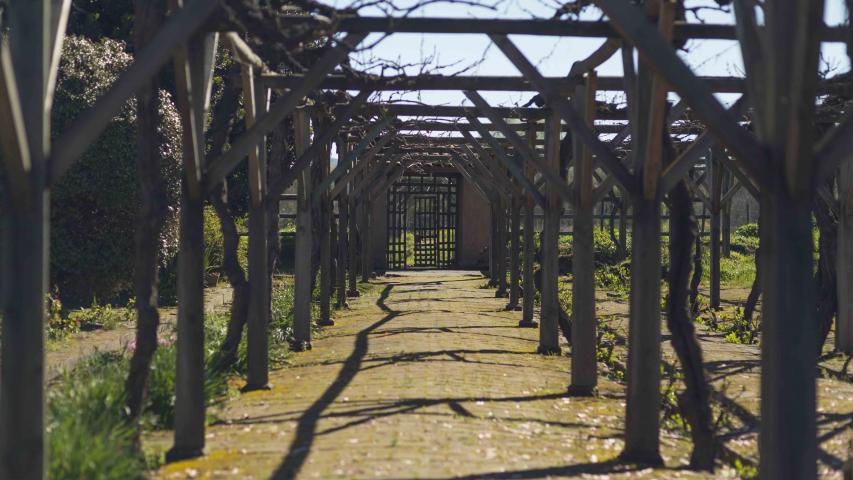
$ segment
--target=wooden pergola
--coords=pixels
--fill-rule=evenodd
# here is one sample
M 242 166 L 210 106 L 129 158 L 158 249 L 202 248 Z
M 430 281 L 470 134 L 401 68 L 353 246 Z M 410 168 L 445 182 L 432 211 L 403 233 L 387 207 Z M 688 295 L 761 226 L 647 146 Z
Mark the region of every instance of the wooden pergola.
M 845 119 L 821 139 L 812 132 L 816 97 L 831 87 L 818 82 L 817 59 L 821 42 L 848 42 L 848 28 L 829 28 L 822 23 L 822 1 L 786 0 L 766 2 L 763 26 L 744 2 L 735 2 L 737 25 L 694 24 L 674 20 L 675 3 L 661 0 L 640 7 L 622 0 L 595 0 L 607 21 L 523 20 L 292 16 L 291 22 L 326 33 L 330 44 L 304 73 L 289 75 L 274 73 L 238 34 L 207 29 L 222 4 L 207 0 L 174 0 L 171 15 L 125 73 L 71 128 L 51 140 L 48 120 L 70 0 L 37 0 L 9 3 L 9 41 L 0 43 L 0 139 L 10 200 L 3 260 L 3 321 L 0 411 L 0 478 L 43 478 L 44 449 L 44 299 L 48 283 L 49 190 L 98 137 L 121 106 L 170 61 L 175 65 L 179 108 L 183 121 L 184 188 L 181 205 L 175 437 L 170 459 L 198 456 L 204 449 L 203 262 L 202 213 L 205 196 L 247 158 L 250 176 L 248 370 L 248 390 L 268 386 L 269 273 L 267 267 L 269 209 L 290 185 L 297 183 L 294 334 L 297 348 L 311 348 L 311 247 L 320 242 L 321 324 L 329 324 L 332 289 L 340 305 L 356 293 L 357 276 L 368 279 L 371 273 L 369 237 L 371 204 L 412 167 L 433 162 L 456 169 L 491 203 L 492 217 L 491 275 L 513 306 L 522 303 L 520 327 L 539 327 L 539 352 L 559 353 L 558 242 L 561 215 L 567 205 L 574 216 L 571 394 L 594 395 L 597 381 L 593 222 L 594 205 L 607 195 L 618 195 L 632 207 L 631 293 L 624 460 L 660 464 L 659 436 L 661 337 L 661 205 L 668 193 L 685 179 L 712 213 L 712 304 L 719 304 L 720 210 L 739 188 L 751 193 L 761 204 L 761 281 L 763 308 L 760 468 L 763 478 L 816 478 L 815 313 L 810 205 L 815 195 L 833 195 L 820 187 L 840 168 L 839 189 L 844 211 L 850 211 L 852 119 Z M 335 68 L 372 32 L 485 34 L 522 74 L 518 77 L 379 77 L 336 73 Z M 247 131 L 221 155 L 205 159 L 204 134 L 217 41 L 226 41 L 241 64 Z M 612 39 L 564 78 L 544 77 L 507 35 L 537 35 Z M 697 76 L 677 55 L 672 39 L 723 39 L 739 41 L 747 69 L 745 78 Z M 462 90 L 473 106 L 440 106 L 367 103 L 371 93 L 386 90 Z M 267 182 L 267 135 L 292 116 L 297 160 L 275 184 Z M 519 282 L 533 286 L 534 208 L 545 212 L 541 241 L 541 315 L 535 320 L 532 291 L 520 296 Z M 311 131 L 313 107 L 305 96 L 317 89 L 357 91 Z M 511 108 L 490 105 L 477 90 L 532 92 L 541 96 L 543 107 Z M 853 352 L 853 312 L 848 295 L 839 295 L 838 346 Z M 838 277 L 853 276 L 851 228 L 840 228 Z M 624 77 L 598 77 L 595 68 L 618 51 L 622 55 Z M 627 110 L 595 103 L 597 91 L 625 91 Z M 668 132 L 694 135 L 675 158 L 666 151 Z M 710 165 L 711 189 L 696 185 L 691 172 L 698 165 Z M 741 99 L 726 109 L 713 93 L 741 93 Z M 705 125 L 700 133 L 679 125 L 685 114 Z M 728 192 L 719 187 L 725 170 L 738 181 Z M 332 170 L 329 163 L 332 142 L 338 142 L 339 162 Z M 682 101 L 670 108 L 667 93 L 676 92 Z M 332 269 L 333 239 L 337 243 L 338 269 Z M 509 264 L 503 261 L 507 234 L 510 238 Z M 345 134 L 352 127 L 363 132 L 357 138 Z

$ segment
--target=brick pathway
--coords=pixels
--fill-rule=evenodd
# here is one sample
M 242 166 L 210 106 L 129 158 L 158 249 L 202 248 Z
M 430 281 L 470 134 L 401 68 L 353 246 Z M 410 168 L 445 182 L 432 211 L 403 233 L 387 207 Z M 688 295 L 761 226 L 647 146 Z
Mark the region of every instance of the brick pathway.
M 168 465 L 154 475 L 161 478 L 484 478 L 533 478 L 571 476 L 597 478 L 696 478 L 700 476 L 682 469 L 688 458 L 689 442 L 678 434 L 662 433 L 663 454 L 669 468 L 640 470 L 613 462 L 622 446 L 624 387 L 602 378 L 599 397 L 592 399 L 567 398 L 569 359 L 565 356 L 536 356 L 537 330 L 516 328 L 520 312 L 504 312 L 505 299 L 494 299 L 494 290 L 482 288 L 484 277 L 464 272 L 415 272 L 384 277 L 376 281 L 378 293 L 351 301 L 351 309 L 337 314 L 337 325 L 325 331 L 315 343 L 313 351 L 293 355 L 293 366 L 272 373 L 273 390 L 242 395 L 228 402 L 220 416 L 222 421 L 209 428 L 207 455 L 200 459 Z

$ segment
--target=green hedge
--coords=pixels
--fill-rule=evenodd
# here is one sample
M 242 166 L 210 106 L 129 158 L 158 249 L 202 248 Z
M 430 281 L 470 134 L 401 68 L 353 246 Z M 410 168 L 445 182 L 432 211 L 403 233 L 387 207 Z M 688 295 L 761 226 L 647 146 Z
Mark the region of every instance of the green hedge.
M 52 190 L 51 233 L 51 282 L 58 288 L 62 300 L 69 305 L 90 304 L 95 297 L 102 302 L 111 302 L 128 295 L 132 287 L 135 223 L 140 204 L 136 171 L 137 135 L 135 100 L 131 99 L 125 104 L 100 137 Z M 103 94 L 132 61 L 123 43 L 106 39 L 96 43 L 80 37 L 68 37 L 64 43 L 52 117 L 52 129 L 54 137 L 65 130 Z M 177 232 L 180 185 L 180 118 L 167 93 L 160 92 L 160 151 L 162 159 L 162 173 L 166 181 L 166 201 L 169 206 L 169 213 L 160 243 L 160 253 L 164 264 L 168 264 L 177 251 Z

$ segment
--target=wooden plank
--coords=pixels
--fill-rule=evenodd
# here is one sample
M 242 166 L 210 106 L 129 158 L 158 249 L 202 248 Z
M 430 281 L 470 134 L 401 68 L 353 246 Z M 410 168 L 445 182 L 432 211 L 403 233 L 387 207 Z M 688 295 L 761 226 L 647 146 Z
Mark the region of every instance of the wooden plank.
M 738 126 L 735 118 L 722 106 L 709 89 L 699 81 L 693 72 L 676 53 L 668 42 L 645 17 L 641 10 L 635 5 L 619 0 L 596 0 L 595 4 L 605 12 L 611 23 L 625 39 L 632 43 L 652 68 L 665 79 L 679 96 L 688 103 L 695 115 L 712 130 L 725 145 L 740 158 L 750 175 L 760 183 L 763 170 L 764 151 L 750 134 Z
M 10 52 L 8 42 L 0 40 L 0 140 L 3 150 L 3 162 L 5 166 L 6 184 L 9 188 L 14 209 L 24 210 L 30 205 L 31 185 L 30 176 L 32 168 L 23 119 L 19 94 Z
M 207 184 L 208 191 L 220 182 L 248 155 L 258 142 L 261 137 L 273 129 L 291 113 L 303 99 L 306 94 L 315 88 L 318 83 L 342 61 L 346 58 L 350 51 L 356 47 L 364 38 L 364 34 L 352 34 L 340 40 L 334 47 L 327 50 L 311 67 L 305 75 L 305 82 L 298 87 L 291 90 L 281 97 L 270 107 L 268 112 L 262 117 L 238 139 L 232 143 L 231 148 L 216 159 L 209 162 L 209 169 L 205 172 Z
M 345 156 L 339 156 L 339 162 L 331 174 L 324 178 L 312 193 L 312 203 L 318 202 L 321 194 L 327 190 L 335 182 L 343 176 L 353 163 L 355 159 L 361 155 L 373 141 L 392 121 L 394 117 L 384 117 L 373 124 L 352 151 L 348 152 Z M 389 142 L 393 137 L 393 133 L 386 135 L 378 141 L 374 147 L 376 152 Z M 371 157 L 366 156 L 359 161 L 369 162 Z
M 265 72 L 261 76 L 262 83 L 269 88 L 275 88 L 266 82 L 266 73 L 270 70 L 263 61 L 240 36 L 237 32 L 226 32 L 223 37 L 229 45 L 236 60 L 245 66 L 251 67 L 261 72 Z
M 247 324 L 247 366 L 245 391 L 269 389 L 269 342 L 271 275 L 269 271 L 269 209 L 278 203 L 267 197 L 267 158 L 266 137 L 262 137 L 261 142 L 254 152 L 254 164 L 250 161 L 249 170 L 250 182 L 256 182 L 255 191 L 250 199 L 249 219 L 248 272 L 250 290 Z M 258 82 L 251 73 L 253 69 L 244 66 L 241 70 L 249 73 L 243 77 L 251 83 L 244 85 L 244 108 L 247 101 L 252 105 L 254 118 L 265 113 L 268 102 L 268 89 Z
M 558 269 L 560 221 L 563 209 L 563 199 L 553 184 L 549 183 L 547 187 L 547 196 L 548 202 L 545 212 L 543 231 L 540 237 L 542 257 L 540 261 L 541 267 L 541 282 L 540 289 L 541 299 L 540 330 L 538 352 L 544 354 L 560 353 L 558 330 L 558 317 L 560 313 L 558 290 L 559 268 Z M 560 160 L 560 133 L 559 129 L 560 115 L 554 112 L 546 120 L 546 156 L 547 160 L 546 169 L 559 178 Z
M 44 369 L 45 305 L 49 275 L 49 229 L 50 205 L 46 190 L 47 165 L 44 158 L 49 148 L 49 118 L 43 104 L 50 59 L 49 34 L 50 0 L 7 2 L 4 14 L 8 29 L 9 52 L 15 69 L 3 73 L 8 79 L 13 75 L 18 88 L 21 126 L 30 160 L 27 186 L 29 203 L 4 210 L 2 217 L 4 222 L 0 268 L 2 272 L 2 333 L 0 352 L 0 473 L 0 478 L 41 479 L 45 477 Z M 22 158 L 4 160 L 17 163 L 19 169 L 24 169 Z
M 322 145 L 333 141 L 338 132 L 362 107 L 367 98 L 373 92 L 367 91 L 361 91 L 357 96 L 353 98 L 345 108 L 336 111 L 335 119 L 319 136 L 315 135 L 314 142 L 307 149 L 294 163 L 292 167 L 281 177 L 280 181 L 270 186 L 270 195 L 274 196 L 278 196 L 285 190 L 295 181 L 301 170 L 309 166 L 311 162 L 322 150 Z
M 529 195 L 531 195 L 538 205 L 543 206 L 546 204 L 546 200 L 525 174 L 521 166 L 512 160 L 494 136 L 484 127 L 480 129 L 480 121 L 474 117 L 469 117 L 469 123 L 479 130 L 482 139 L 488 142 L 497 157 L 516 179 Z M 483 147 L 471 134 L 463 130 L 459 130 L 463 137 L 474 144 L 475 148 L 482 149 Z
M 530 80 L 522 76 L 493 76 L 435 75 L 429 74 L 413 76 L 379 76 L 364 74 L 357 77 L 337 75 L 327 77 L 316 87 L 321 89 L 342 90 L 405 91 L 430 90 L 438 91 L 445 90 L 455 91 L 466 90 L 526 92 L 539 92 Z M 743 93 L 745 89 L 745 79 L 736 77 L 698 77 L 713 91 L 719 93 Z M 261 78 L 264 84 L 271 88 L 293 88 L 299 86 L 304 80 L 304 75 L 263 74 Z M 576 77 L 548 77 L 543 80 L 555 91 L 567 95 L 573 91 L 576 86 L 582 85 L 582 80 Z M 604 76 L 599 78 L 598 89 L 602 91 L 623 91 L 623 81 L 622 77 Z
M 168 18 L 159 32 L 148 46 L 137 55 L 135 61 L 120 76 L 107 92 L 98 99 L 92 107 L 78 117 L 69 129 L 60 135 L 51 151 L 51 161 L 50 184 L 54 184 L 100 135 L 115 115 L 125 104 L 128 98 L 133 95 L 151 76 L 157 74 L 160 70 L 172 57 L 173 50 L 179 45 L 185 43 L 208 19 L 218 9 L 219 3 L 206 0 L 189 0 L 186 5 Z
M 241 66 L 242 95 L 245 125 L 247 129 L 253 127 L 256 121 L 255 90 L 255 85 L 254 72 L 253 68 L 246 66 Z M 256 207 L 262 202 L 262 175 L 260 171 L 258 160 L 258 146 L 256 145 L 249 151 L 248 176 L 248 180 L 251 206 Z
M 293 348 L 298 351 L 310 349 L 312 340 L 311 329 L 312 272 L 311 268 L 312 218 L 311 198 L 312 188 L 311 168 L 302 168 L 299 174 L 298 183 L 294 271 L 294 305 Z M 303 109 L 296 109 L 293 116 L 294 134 L 294 146 L 296 154 L 301 156 L 308 148 L 310 141 L 310 130 L 308 113 Z
M 635 187 L 630 178 L 630 174 L 612 150 L 604 143 L 600 141 L 594 131 L 585 124 L 583 120 L 568 100 L 549 88 L 536 68 L 511 41 L 508 37 L 500 35 L 490 35 L 490 38 L 520 71 L 536 85 L 548 104 L 558 112 L 564 121 L 568 124 L 576 138 L 589 146 L 601 165 L 611 174 L 622 187 L 629 191 Z
M 522 299 L 522 318 L 519 323 L 520 328 L 534 328 L 539 326 L 534 320 L 534 303 L 536 290 L 534 276 L 535 251 L 534 240 L 534 210 L 536 204 L 532 195 L 527 195 L 525 199 L 525 205 L 523 233 L 524 260 L 522 274 L 524 289 Z M 537 136 L 537 126 L 536 121 L 529 118 L 525 124 L 527 128 L 525 140 L 532 145 Z M 533 182 L 532 164 L 525 165 L 517 158 L 519 165 L 525 172 L 528 182 Z M 543 202 L 541 206 L 544 210 L 547 203 Z
M 578 21 L 534 19 L 485 19 L 463 18 L 354 16 L 341 18 L 336 26 L 340 31 L 355 32 L 476 34 L 530 35 L 543 36 L 606 38 L 618 38 L 619 32 L 606 22 L 596 21 Z M 726 24 L 694 23 L 678 22 L 674 29 L 674 39 L 704 39 L 737 40 L 734 26 Z M 843 27 L 824 27 L 819 32 L 822 41 L 844 43 L 847 38 Z M 294 21 L 304 20 L 304 17 L 293 17 Z
M 595 205 L 593 198 L 593 162 L 591 149 L 580 141 L 573 144 L 574 151 L 575 195 L 576 199 L 574 207 L 572 247 L 573 256 L 572 261 L 573 280 L 572 287 L 572 316 L 573 320 L 571 329 L 572 347 L 570 395 L 588 396 L 595 394 L 597 383 L 597 348 L 595 302 L 595 274 L 593 210 Z M 586 87 L 577 87 L 573 102 L 579 109 L 588 126 L 594 123 L 595 108 L 596 76 L 593 70 L 586 76 Z
M 573 199 L 571 190 L 566 183 L 560 176 L 559 171 L 549 168 L 545 160 L 537 153 L 512 129 L 508 126 L 501 116 L 475 91 L 464 91 L 465 94 L 485 116 L 489 118 L 492 123 L 501 128 L 501 132 L 512 144 L 518 153 L 525 162 L 529 162 L 534 165 L 547 181 L 549 186 L 566 202 L 572 203 Z M 559 133 L 559 127 L 555 127 L 555 131 Z M 474 118 L 473 114 L 469 119 Z

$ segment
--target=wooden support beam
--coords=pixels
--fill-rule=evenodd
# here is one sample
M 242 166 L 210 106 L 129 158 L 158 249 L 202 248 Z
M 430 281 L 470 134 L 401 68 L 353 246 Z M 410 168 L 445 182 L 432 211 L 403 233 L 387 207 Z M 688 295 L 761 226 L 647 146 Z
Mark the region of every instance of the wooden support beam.
M 546 204 L 545 198 L 533 184 L 523 171 L 523 167 L 510 158 L 508 154 L 493 135 L 480 124 L 479 120 L 474 117 L 469 117 L 469 123 L 478 129 L 482 138 L 491 146 L 492 150 L 498 158 L 510 172 L 529 195 L 531 195 L 538 205 L 543 206 Z M 461 134 L 478 149 L 483 149 L 482 145 L 469 133 L 463 130 L 459 130 Z
M 622 187 L 630 192 L 634 187 L 634 183 L 630 181 L 630 174 L 609 146 L 599 140 L 595 132 L 587 126 L 568 100 L 550 87 L 536 68 L 511 41 L 506 35 L 493 35 L 489 37 L 501 50 L 504 54 L 538 89 L 545 99 L 547 104 L 556 110 L 571 129 L 574 137 L 588 145 L 600 164 L 609 172 Z
M 364 114 L 372 116 L 387 115 L 402 117 L 458 117 L 481 116 L 478 107 L 464 106 L 406 104 L 384 103 L 381 104 L 372 103 L 365 105 L 363 110 Z M 500 118 L 534 118 L 543 119 L 547 110 L 538 108 L 492 107 Z M 612 120 L 625 120 L 624 115 L 614 114 Z
M 268 210 L 274 202 L 266 196 L 267 172 L 266 137 L 262 137 L 264 142 L 256 149 L 254 163 L 250 162 L 249 174 L 251 178 L 256 180 L 257 184 L 250 199 L 249 218 L 248 271 L 250 289 L 249 312 L 247 323 L 247 376 L 244 391 L 269 389 L 269 362 L 268 345 L 270 314 L 270 273 L 268 269 Z M 260 116 L 266 109 L 267 88 L 253 80 L 255 99 L 251 102 Z
M 467 90 L 490 91 L 539 92 L 536 87 L 528 78 L 516 76 L 462 76 L 428 75 L 382 77 L 365 74 L 355 77 L 349 77 L 337 75 L 327 77 L 315 88 L 335 90 L 412 91 L 426 90 L 435 91 L 454 91 Z M 715 93 L 743 93 L 745 89 L 745 79 L 736 77 L 698 77 Z M 304 80 L 304 75 L 264 74 L 261 78 L 264 84 L 271 88 L 280 89 L 289 89 L 299 86 Z M 548 77 L 543 80 L 555 91 L 567 96 L 583 82 L 576 77 Z M 600 77 L 597 88 L 601 91 L 621 91 L 623 87 L 623 79 L 619 77 Z
M 258 71 L 263 73 L 260 78 L 261 84 L 269 88 L 275 88 L 266 82 L 266 76 L 269 69 L 264 62 L 236 32 L 227 32 L 223 35 L 225 40 L 231 48 L 232 53 L 238 62 L 245 67 L 250 67 Z
M 361 240 L 358 223 L 359 217 L 358 203 L 354 197 L 348 195 L 349 222 L 348 227 L 349 231 L 348 252 L 347 256 L 348 264 L 348 284 L 347 297 L 352 298 L 359 297 L 360 293 L 357 287 L 357 282 L 359 270 L 359 263 L 360 259 L 358 255 L 359 250 L 358 247 Z
M 292 167 L 282 176 L 280 181 L 270 186 L 270 195 L 274 196 L 278 196 L 292 184 L 300 173 L 302 169 L 307 168 L 310 164 L 322 151 L 322 146 L 332 141 L 341 129 L 362 107 L 364 103 L 372 92 L 370 91 L 362 91 L 343 108 L 336 110 L 335 120 L 319 135 L 315 135 L 313 143 L 307 149 L 294 163 Z
M 543 230 L 540 239 L 542 256 L 541 261 L 541 298 L 540 331 L 538 352 L 542 354 L 554 354 L 560 352 L 558 329 L 558 319 L 560 312 L 558 293 L 559 267 L 558 268 L 560 221 L 563 209 L 563 198 L 557 191 L 554 183 L 549 183 Z M 546 171 L 560 179 L 560 132 L 559 128 L 560 116 L 555 111 L 546 120 L 547 124 L 545 132 L 546 140 Z
M 44 101 L 45 111 L 50 112 L 52 111 L 53 98 L 57 79 L 62 48 L 65 37 L 71 4 L 71 0 L 51 0 L 50 15 L 50 23 L 49 27 L 50 39 L 48 44 L 50 49 L 50 61 L 48 71 L 48 75 Z
M 597 383 L 597 347 L 595 303 L 595 264 L 593 239 L 594 235 L 593 210 L 594 206 L 593 175 L 593 162 L 591 149 L 580 142 L 575 142 L 573 146 L 574 150 L 574 191 L 575 195 L 573 225 L 572 248 L 573 255 L 572 260 L 573 279 L 572 288 L 572 330 L 571 383 L 568 390 L 572 395 L 587 396 L 595 394 Z M 588 126 L 593 125 L 595 110 L 596 75 L 593 70 L 586 76 L 586 87 L 577 87 L 573 103 Z
M 51 151 L 51 159 L 50 184 L 55 184 L 58 180 L 101 134 L 115 115 L 151 76 L 157 74 L 164 65 L 172 58 L 174 49 L 179 45 L 186 43 L 219 7 L 219 3 L 206 0 L 189 0 L 184 8 L 179 9 L 166 20 L 157 35 L 136 57 L 135 61 L 121 75 L 105 94 L 100 97 L 90 109 L 80 115 L 70 128 L 60 135 Z
M 372 164 L 371 162 L 377 155 L 394 136 L 393 134 L 388 134 L 367 151 L 363 157 L 366 161 L 359 161 L 350 169 L 340 179 L 335 181 L 334 186 L 330 192 L 330 196 L 333 200 L 346 189 L 349 184 L 353 182 L 356 176 L 369 169 Z M 358 196 L 360 192 L 366 186 L 364 182 L 359 182 L 354 189 L 353 195 Z M 385 151 L 384 157 L 392 157 L 397 154 L 398 149 L 394 147 Z M 382 162 L 387 164 L 383 157 Z
M 838 176 L 838 192 L 840 202 L 837 247 L 837 275 L 838 309 L 836 320 L 835 346 L 837 350 L 853 355 L 853 295 L 849 295 L 853 290 L 853 163 L 847 161 L 840 168 Z
M 1 41 L 0 46 L 0 144 L 3 150 L 3 162 L 5 167 L 6 185 L 10 193 L 14 208 L 22 210 L 26 210 L 31 201 L 31 183 L 30 178 L 32 167 L 19 94 L 8 41 Z
M 166 455 L 170 461 L 192 458 L 202 455 L 205 443 L 205 420 L 206 416 L 204 386 L 205 379 L 204 368 L 204 253 L 203 212 L 205 196 L 200 187 L 204 162 L 204 120 L 208 103 L 208 91 L 206 87 L 214 63 L 209 60 L 215 51 L 216 40 L 214 34 L 196 34 L 175 51 L 175 75 L 178 107 L 182 122 L 182 146 L 184 169 L 181 205 L 180 239 L 178 269 L 177 366 L 176 372 L 174 445 Z M 180 11 L 192 8 L 178 0 L 172 0 L 171 7 Z
M 7 134 L 16 136 L 15 142 L 25 141 L 27 145 L 12 150 L 19 156 L 27 149 L 30 161 L 26 170 L 23 158 L 4 158 L 5 163 L 16 165 L 25 182 L 25 201 L 14 201 L 10 208 L 3 207 L 4 222 L 0 269 L 2 273 L 2 335 L 0 353 L 0 478 L 41 479 L 45 477 L 44 356 L 45 299 L 47 292 L 49 261 L 49 231 L 50 203 L 46 191 L 47 165 L 45 157 L 50 148 L 48 112 L 44 109 L 44 97 L 47 86 L 50 55 L 49 34 L 50 0 L 7 2 L 4 14 L 9 29 L 8 38 L 11 60 L 6 56 L 3 75 L 8 90 L 12 75 L 18 87 L 18 96 L 7 100 L 12 106 L 17 98 L 20 108 L 18 119 L 8 118 L 3 123 L 18 122 L 18 132 Z M 13 107 L 7 107 L 1 114 L 8 115 Z
M 334 273 L 332 252 L 335 233 L 335 221 L 332 206 L 332 198 L 328 191 L 321 195 L 319 203 L 319 211 L 320 219 L 319 223 L 318 242 L 320 246 L 319 289 L 320 304 L 317 322 L 318 326 L 331 326 L 336 323 L 331 317 L 331 298 L 334 280 Z M 327 177 L 330 173 L 331 151 L 331 142 L 326 142 L 323 150 L 318 159 L 321 163 L 320 172 L 323 178 Z M 324 130 L 328 124 L 328 120 L 317 126 L 317 130 Z
M 336 25 L 339 31 L 356 32 L 465 34 L 488 34 L 607 38 L 618 38 L 619 31 L 606 22 L 596 21 L 574 21 L 542 19 L 484 19 L 462 18 L 354 16 L 341 18 Z M 674 39 L 702 39 L 737 40 L 734 26 L 726 24 L 714 24 L 677 22 L 674 29 Z M 832 27 L 822 26 L 819 35 L 823 42 L 845 42 L 847 37 L 843 27 Z M 295 21 L 305 21 L 305 17 L 293 17 Z
M 710 212 L 711 216 L 710 223 L 710 293 L 709 298 L 710 308 L 714 310 L 720 310 L 721 306 L 720 286 L 721 280 L 721 271 L 720 267 L 721 257 L 721 219 L 723 175 L 722 164 L 717 158 L 722 154 L 713 149 L 709 157 L 708 165 L 711 171 L 711 185 Z
M 719 102 L 708 88 L 700 82 L 693 72 L 676 53 L 668 41 L 658 32 L 639 7 L 621 0 L 596 0 L 595 4 L 605 12 L 614 28 L 618 30 L 623 37 L 634 45 L 652 68 L 667 81 L 672 88 L 691 108 L 695 115 L 715 133 L 721 142 L 737 155 L 751 176 L 759 180 L 763 169 L 764 151 L 750 134 L 738 126 L 736 120 Z
M 535 328 L 539 325 L 534 319 L 534 300 L 536 290 L 534 278 L 535 249 L 534 242 L 534 212 L 536 203 L 532 194 L 527 194 L 525 198 L 525 205 L 523 235 L 523 245 L 524 251 L 522 279 L 524 289 L 522 299 L 522 317 L 518 327 L 527 328 Z M 532 145 L 537 136 L 537 125 L 535 120 L 529 119 L 526 123 L 527 128 L 525 140 Z M 528 182 L 532 184 L 533 176 L 532 165 L 522 163 L 517 157 L 516 161 L 523 170 Z M 544 200 L 540 206 L 545 209 L 547 204 Z
M 311 326 L 312 272 L 311 258 L 312 232 L 313 226 L 311 202 L 312 188 L 311 168 L 302 168 L 298 175 L 297 182 L 297 202 L 294 271 L 294 296 L 293 347 L 297 352 L 312 348 Z M 294 146 L 296 155 L 300 156 L 304 154 L 310 143 L 310 129 L 308 112 L 303 109 L 296 109 L 293 113 L 294 137 Z
M 548 183 L 549 187 L 565 201 L 570 203 L 573 199 L 571 190 L 566 183 L 560 176 L 559 169 L 552 169 L 548 166 L 547 161 L 531 148 L 513 129 L 509 128 L 504 120 L 477 92 L 471 91 L 463 92 L 485 116 L 489 118 L 492 123 L 499 127 L 501 132 L 512 144 L 517 152 L 525 162 L 535 165 Z M 559 120 L 554 130 L 559 140 Z M 472 114 L 469 120 L 474 117 Z
M 390 124 L 393 119 L 392 117 L 384 117 L 373 124 L 368 131 L 361 139 L 354 149 L 343 156 L 339 155 L 339 162 L 333 171 L 321 181 L 312 194 L 312 203 L 317 203 L 322 194 L 326 193 L 330 186 L 342 177 L 352 165 L 355 159 L 361 155 L 379 135 Z M 393 132 L 386 135 L 377 142 L 372 151 L 374 155 L 393 138 Z M 372 158 L 372 156 L 366 156 L 358 160 L 367 164 Z
M 350 51 L 356 47 L 364 38 L 365 34 L 351 34 L 337 42 L 334 46 L 326 50 L 324 54 L 314 63 L 305 75 L 305 82 L 299 86 L 289 91 L 281 97 L 270 107 L 268 112 L 262 117 L 238 139 L 232 143 L 231 148 L 214 160 L 209 161 L 209 167 L 206 172 L 207 190 L 211 189 L 220 182 L 251 152 L 261 137 L 273 129 L 290 114 L 302 102 L 305 95 L 316 87 L 318 83 L 342 61 L 346 58 Z
M 812 188 L 816 189 L 818 185 L 822 185 L 827 182 L 825 181 L 837 172 L 839 167 L 849 162 L 853 155 L 853 124 L 853 116 L 848 115 L 841 123 L 825 134 L 816 146 L 814 156 L 817 163 Z
M 509 264 L 510 274 L 509 299 L 506 310 L 518 310 L 520 307 L 519 303 L 520 281 L 520 246 L 521 224 L 521 213 L 522 201 L 526 195 L 516 195 L 511 198 L 510 213 L 510 229 Z

